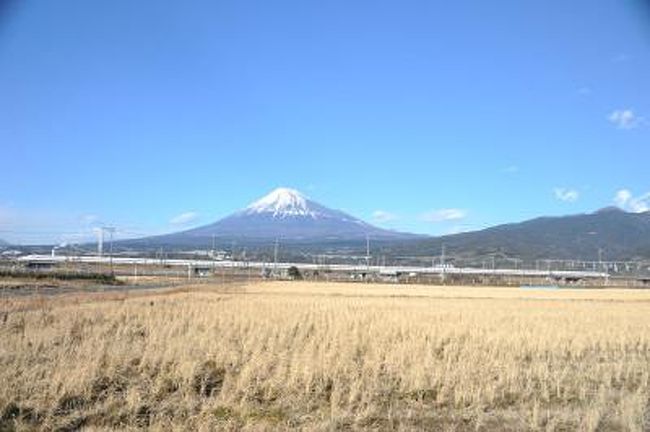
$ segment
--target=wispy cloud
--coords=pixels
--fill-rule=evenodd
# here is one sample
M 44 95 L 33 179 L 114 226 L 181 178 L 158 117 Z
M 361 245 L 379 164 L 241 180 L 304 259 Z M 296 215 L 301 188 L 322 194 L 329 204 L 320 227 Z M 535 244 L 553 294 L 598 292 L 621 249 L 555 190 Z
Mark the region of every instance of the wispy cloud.
M 432 223 L 436 223 L 450 221 L 456 221 L 464 219 L 467 215 L 467 212 L 465 210 L 454 208 L 447 208 L 445 209 L 440 209 L 428 212 L 421 215 L 420 218 L 423 221 Z
M 82 224 L 87 225 L 93 226 L 100 225 L 102 224 L 100 216 L 95 214 L 85 214 L 80 216 L 80 220 Z
M 451 235 L 458 234 L 466 232 L 471 231 L 471 228 L 465 225 L 455 225 L 442 232 L 442 235 Z
M 47 244 L 80 243 L 94 240 L 95 236 L 93 228 L 102 225 L 100 217 L 94 214 L 72 214 L 33 209 L 28 210 L 9 206 L 0 206 L 0 238 L 15 244 Z
M 197 212 L 189 211 L 190 212 L 185 212 L 178 215 L 172 218 L 169 222 L 172 225 L 186 225 L 196 221 L 199 219 L 199 215 Z
M 6 204 L 0 203 L 0 238 L 14 244 L 76 244 L 97 241 L 97 228 L 104 226 L 110 226 L 114 228 L 113 236 L 115 240 L 120 239 L 142 237 L 150 235 L 162 234 L 169 231 L 170 226 L 144 226 L 121 219 L 106 219 L 106 215 L 100 215 L 92 212 L 84 213 L 74 213 L 51 211 L 44 209 L 25 209 Z
M 619 53 L 615 55 L 611 58 L 611 60 L 612 62 L 617 63 L 625 62 L 630 59 L 630 56 L 626 53 Z
M 649 192 L 637 197 L 633 196 L 632 192 L 627 189 L 622 189 L 617 191 L 614 198 L 614 203 L 619 207 L 624 210 L 637 213 L 645 212 L 650 210 L 650 192 Z
M 556 199 L 564 202 L 568 202 L 568 203 L 577 201 L 579 197 L 579 193 L 577 190 L 568 188 L 558 187 L 553 189 Z
M 394 221 L 398 219 L 397 215 L 394 214 L 390 212 L 382 210 L 377 210 L 372 213 L 372 220 L 377 223 L 386 223 Z
M 582 96 L 590 96 L 593 92 L 593 91 L 590 87 L 584 86 L 583 87 L 579 87 L 577 90 L 577 93 Z
M 627 189 L 622 189 L 618 191 L 617 191 L 614 198 L 614 203 L 621 208 L 624 208 L 632 197 L 632 193 Z
M 519 172 L 520 170 L 519 166 L 515 165 L 510 165 L 503 169 L 502 172 L 508 174 L 515 174 Z
M 644 117 L 638 116 L 630 107 L 625 109 L 619 109 L 615 110 L 609 114 L 608 119 L 610 123 L 614 124 L 617 128 L 626 130 L 633 129 L 643 124 L 645 121 Z

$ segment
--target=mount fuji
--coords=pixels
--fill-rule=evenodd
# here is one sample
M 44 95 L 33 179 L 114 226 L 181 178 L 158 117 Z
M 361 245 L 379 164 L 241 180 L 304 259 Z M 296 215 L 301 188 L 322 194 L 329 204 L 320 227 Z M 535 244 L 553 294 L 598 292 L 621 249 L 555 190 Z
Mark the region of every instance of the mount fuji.
M 374 240 L 402 240 L 420 238 L 424 236 L 387 230 L 374 226 L 341 211 L 328 208 L 306 197 L 296 190 L 287 188 L 278 188 L 241 210 L 211 224 L 176 233 L 136 240 L 126 241 L 131 244 L 135 242 L 142 244 L 163 244 L 173 246 L 189 246 L 195 244 L 208 244 L 212 238 L 235 240 L 242 242 L 266 242 L 276 239 L 301 242 L 354 241 L 365 240 L 367 236 Z

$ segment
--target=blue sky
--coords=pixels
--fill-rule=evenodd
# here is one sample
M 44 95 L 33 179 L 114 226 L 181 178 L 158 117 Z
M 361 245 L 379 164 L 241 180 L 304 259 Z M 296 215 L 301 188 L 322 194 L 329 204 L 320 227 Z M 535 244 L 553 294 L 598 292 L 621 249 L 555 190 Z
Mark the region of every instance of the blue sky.
M 630 211 L 647 209 L 650 189 L 650 6 L 640 0 L 520 2 L 348 1 L 196 1 L 190 2 L 113 0 L 109 2 L 21 0 L 0 7 L 0 237 L 21 243 L 73 241 L 89 234 L 93 226 L 104 223 L 118 226 L 119 237 L 164 232 L 215 221 L 281 185 L 296 188 L 322 203 L 389 228 L 435 234 L 468 230 L 540 216 L 588 212 L 617 202 Z

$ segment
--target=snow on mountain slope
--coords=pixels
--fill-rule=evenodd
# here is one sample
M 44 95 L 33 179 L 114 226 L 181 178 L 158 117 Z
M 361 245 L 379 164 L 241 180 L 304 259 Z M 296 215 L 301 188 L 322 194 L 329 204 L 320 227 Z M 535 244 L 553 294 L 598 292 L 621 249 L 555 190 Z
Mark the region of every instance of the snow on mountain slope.
M 244 211 L 247 214 L 273 213 L 273 217 L 302 216 L 308 216 L 314 218 L 318 217 L 319 213 L 311 208 L 308 201 L 301 193 L 296 190 L 288 188 L 278 188 L 267 195 L 248 206 Z

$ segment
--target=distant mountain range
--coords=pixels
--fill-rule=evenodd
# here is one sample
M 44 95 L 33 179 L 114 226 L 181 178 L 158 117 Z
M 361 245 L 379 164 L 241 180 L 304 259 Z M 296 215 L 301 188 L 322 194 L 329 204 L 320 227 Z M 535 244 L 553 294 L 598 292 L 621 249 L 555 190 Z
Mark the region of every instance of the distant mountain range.
M 594 213 L 555 217 L 542 217 L 519 223 L 501 225 L 478 231 L 438 237 L 433 237 L 392 231 L 376 227 L 346 213 L 328 208 L 307 198 L 299 192 L 291 189 L 279 188 L 240 211 L 211 224 L 172 234 L 116 242 L 121 249 L 150 249 L 154 247 L 163 247 L 171 249 L 207 249 L 215 242 L 222 247 L 232 242 L 253 252 L 257 248 L 268 248 L 278 238 L 286 252 L 291 244 L 301 254 L 313 252 L 344 250 L 348 253 L 365 253 L 367 236 L 372 243 L 376 254 L 391 256 L 438 256 L 444 244 L 448 258 L 469 262 L 491 257 L 514 258 L 525 260 L 549 259 L 616 260 L 650 259 L 650 212 L 629 213 L 615 207 L 605 208 Z
M 7 246 L 8 246 L 11 244 L 6 241 L 1 239 L 0 240 L 0 247 Z
M 285 188 L 278 188 L 244 209 L 211 224 L 176 233 L 119 242 L 123 246 L 139 247 L 144 245 L 153 246 L 207 247 L 214 239 L 220 243 L 227 241 L 236 241 L 241 244 L 269 243 L 278 240 L 284 243 L 306 243 L 365 242 L 366 237 L 383 241 L 396 241 L 423 238 L 424 236 L 387 230 L 374 226 L 341 211 L 331 209 L 307 198 L 296 190 Z
M 493 256 L 510 257 L 526 260 L 546 259 L 619 260 L 650 259 L 650 212 L 638 213 L 629 213 L 615 207 L 608 207 L 594 213 L 555 217 L 542 217 L 519 223 L 501 225 L 478 231 L 425 239 L 403 243 L 387 248 L 391 254 L 402 255 L 440 255 L 443 244 L 449 256 L 468 260 Z

